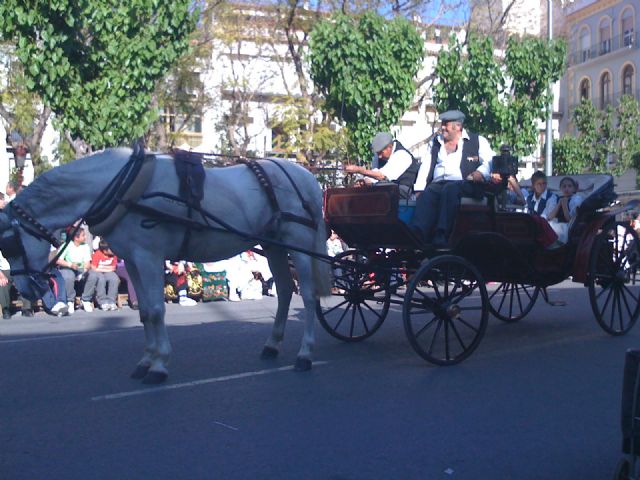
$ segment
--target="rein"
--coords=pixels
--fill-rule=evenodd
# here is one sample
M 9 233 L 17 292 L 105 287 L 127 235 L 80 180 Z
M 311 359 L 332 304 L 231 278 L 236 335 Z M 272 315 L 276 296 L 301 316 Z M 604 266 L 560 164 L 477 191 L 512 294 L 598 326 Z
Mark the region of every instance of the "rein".
M 14 200 L 8 204 L 8 214 L 14 234 L 11 239 L 7 239 L 2 242 L 4 248 L 8 248 L 23 258 L 24 270 L 11 270 L 12 275 L 42 276 L 51 277 L 50 272 L 85 221 L 89 224 L 104 219 L 119 202 L 119 195 L 126 191 L 138 174 L 144 159 L 144 153 L 140 150 L 134 150 L 130 158 L 98 196 L 87 212 L 80 217 L 74 228 L 67 236 L 66 242 L 62 243 L 54 234 L 30 214 L 18 203 Z M 34 237 L 52 244 L 57 249 L 56 256 L 52 257 L 43 270 L 34 270 L 29 267 L 28 260 L 20 235 L 19 227 L 23 228 L 27 233 Z

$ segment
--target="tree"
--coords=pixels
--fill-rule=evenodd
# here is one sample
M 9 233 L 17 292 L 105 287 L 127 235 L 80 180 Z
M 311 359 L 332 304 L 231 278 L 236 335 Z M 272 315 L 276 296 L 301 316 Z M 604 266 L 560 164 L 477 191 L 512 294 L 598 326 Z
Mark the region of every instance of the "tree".
M 339 122 L 344 122 L 352 144 L 352 151 L 362 159 L 370 158 L 369 142 L 377 130 L 387 130 L 399 120 L 411 103 L 415 92 L 414 79 L 423 61 L 423 41 L 413 25 L 401 17 L 386 21 L 376 13 L 369 12 L 356 19 L 342 14 L 335 15 L 332 19 L 319 22 L 313 30 L 310 39 L 310 52 L 309 56 L 311 77 L 325 100 L 324 108 Z
M 25 79 L 24 70 L 20 62 L 11 61 L 13 54 L 13 47 L 4 43 L 0 48 L 0 54 L 7 60 L 6 83 L 0 90 L 0 116 L 7 132 L 15 132 L 19 138 L 9 134 L 9 141 L 14 149 L 21 143 L 25 144 L 30 154 L 35 173 L 45 170 L 47 166 L 41 157 L 41 143 L 44 131 L 51 115 L 51 109 L 43 105 L 38 96 L 28 91 L 25 87 Z
M 25 67 L 25 84 L 29 90 L 38 94 L 46 105 L 54 111 L 62 128 L 73 141 L 78 153 L 81 139 L 90 147 L 101 147 L 120 144 L 142 135 L 156 114 L 148 108 L 156 83 L 187 48 L 188 35 L 195 27 L 198 16 L 193 0 L 176 0 L 169 2 L 154 0 L 116 0 L 109 2 L 98 0 L 36 0 L 26 3 L 22 0 L 3 0 L 0 4 L 0 37 L 16 44 L 16 54 Z
M 467 114 L 467 125 L 469 129 L 487 136 L 493 145 L 510 144 L 519 156 L 531 154 L 538 143 L 538 122 L 546 118 L 550 98 L 548 88 L 550 84 L 558 80 L 563 73 L 566 46 L 563 40 L 548 41 L 535 38 L 509 39 L 503 63 L 495 57 L 492 40 L 487 37 L 483 39 L 470 35 L 466 47 L 452 36 L 448 48 L 440 51 L 435 71 L 438 81 L 434 87 L 434 97 L 437 110 L 459 109 Z
M 640 139 L 637 134 L 640 123 L 640 105 L 631 95 L 623 95 L 615 108 L 609 105 L 603 110 L 596 109 L 590 100 L 584 99 L 571 115 L 578 133 L 575 137 L 567 135 L 554 141 L 554 155 L 553 160 L 554 174 L 601 173 L 609 173 L 620 175 L 630 168 L 640 168 Z

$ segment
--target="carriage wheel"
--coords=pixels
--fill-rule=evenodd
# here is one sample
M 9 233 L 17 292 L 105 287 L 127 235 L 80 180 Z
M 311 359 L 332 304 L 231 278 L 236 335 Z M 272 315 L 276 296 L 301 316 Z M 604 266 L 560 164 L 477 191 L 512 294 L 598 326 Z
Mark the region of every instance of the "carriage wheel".
M 497 318 L 505 322 L 515 322 L 525 317 L 532 309 L 540 292 L 540 288 L 532 285 L 506 282 L 488 286 L 489 311 Z
M 403 316 L 405 331 L 411 345 L 418 354 L 429 362 L 440 365 L 452 365 L 460 362 L 470 355 L 477 347 L 485 332 L 488 321 L 488 299 L 485 285 L 480 275 L 474 266 L 463 258 L 451 255 L 446 255 L 432 259 L 421 267 L 413 277 L 406 292 L 403 309 Z
M 622 335 L 626 333 L 633 327 L 640 313 L 640 284 L 637 277 L 640 264 L 640 243 L 637 235 L 630 225 L 612 223 L 596 237 L 591 253 L 588 284 L 591 305 L 596 319 L 601 327 L 608 333 L 612 335 Z
M 363 340 L 371 336 L 379 329 L 387 315 L 390 304 L 389 275 L 385 273 L 374 272 L 366 255 L 361 252 L 350 250 L 336 256 L 332 264 L 333 283 L 334 287 L 331 296 L 319 300 L 316 305 L 317 314 L 320 322 L 327 332 L 336 338 L 349 342 L 355 342 Z M 344 263 L 346 259 L 356 263 L 355 265 Z

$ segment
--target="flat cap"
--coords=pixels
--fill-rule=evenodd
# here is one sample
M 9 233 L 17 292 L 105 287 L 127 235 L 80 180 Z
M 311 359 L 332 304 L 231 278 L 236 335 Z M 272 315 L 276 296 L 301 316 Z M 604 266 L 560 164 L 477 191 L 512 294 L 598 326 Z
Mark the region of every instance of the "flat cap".
M 373 153 L 377 153 L 381 151 L 386 147 L 393 142 L 393 136 L 388 132 L 380 132 L 376 134 L 371 143 L 371 148 Z
M 451 121 L 464 123 L 465 118 L 465 114 L 458 110 L 449 110 L 440 114 L 439 117 L 441 122 L 451 122 Z

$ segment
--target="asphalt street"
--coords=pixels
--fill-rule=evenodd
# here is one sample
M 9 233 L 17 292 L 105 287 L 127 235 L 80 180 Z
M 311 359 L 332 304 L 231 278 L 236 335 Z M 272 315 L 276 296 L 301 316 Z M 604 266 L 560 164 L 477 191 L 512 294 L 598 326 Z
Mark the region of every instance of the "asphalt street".
M 621 452 L 620 405 L 624 355 L 627 348 L 640 347 L 640 327 L 623 337 L 610 337 L 599 328 L 589 307 L 587 288 L 567 282 L 550 290 L 551 298 L 568 302 L 565 307 L 551 307 L 540 299 L 530 314 L 517 324 L 506 324 L 492 318 L 480 348 L 465 362 L 453 367 L 432 367 L 413 352 L 404 336 L 400 307 L 393 306 L 385 323 L 373 337 L 359 344 L 344 344 L 317 327 L 316 362 L 311 372 L 291 371 L 302 334 L 301 299 L 295 296 L 280 357 L 267 361 L 259 357 L 276 309 L 276 299 L 200 304 L 194 307 L 168 306 L 167 321 L 174 351 L 169 380 L 163 387 L 146 386 L 128 377 L 142 353 L 144 335 L 135 311 L 76 313 L 71 317 L 57 318 L 41 313 L 30 319 L 18 315 L 0 323 L 0 479 L 324 479 L 331 480 L 406 479 L 610 479 Z

